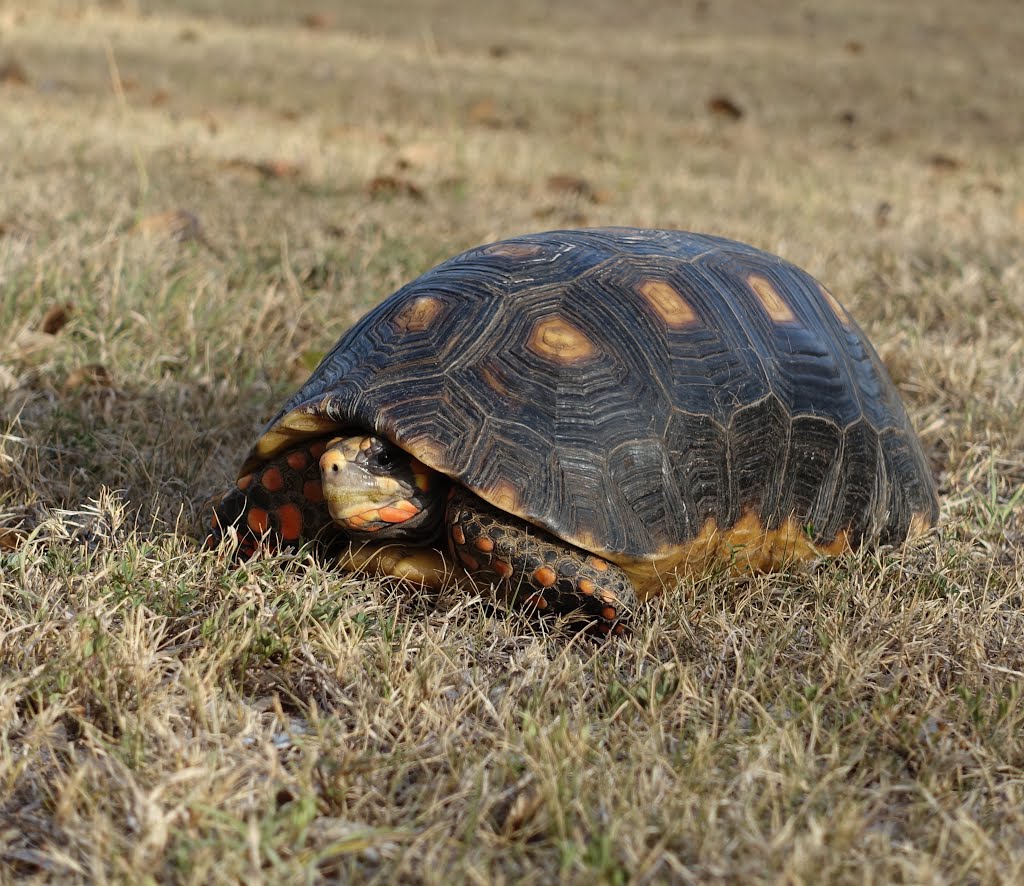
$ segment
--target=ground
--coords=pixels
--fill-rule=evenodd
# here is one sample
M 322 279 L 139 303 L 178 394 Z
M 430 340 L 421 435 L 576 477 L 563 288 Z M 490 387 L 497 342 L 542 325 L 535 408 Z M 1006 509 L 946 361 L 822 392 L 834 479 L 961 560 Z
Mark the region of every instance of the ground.
M 358 2 L 8 0 L 0 9 L 0 654 L 0 878 L 46 882 L 300 883 L 326 878 L 413 882 L 568 882 L 869 883 L 1019 882 L 1024 879 L 1024 189 L 1023 19 L 1015 2 L 832 0 L 802 5 L 723 0 L 643 4 L 443 0 Z M 451 591 L 431 596 L 336 573 L 303 559 L 264 558 L 239 569 L 195 548 L 196 523 L 208 498 L 225 488 L 257 431 L 349 323 L 407 279 L 465 247 L 526 231 L 603 223 L 675 227 L 730 236 L 781 254 L 817 275 L 862 322 L 904 396 L 942 490 L 942 528 L 912 550 L 870 551 L 807 571 L 752 579 L 694 578 L 643 610 L 630 640 L 599 647 L 494 611 L 478 596 Z

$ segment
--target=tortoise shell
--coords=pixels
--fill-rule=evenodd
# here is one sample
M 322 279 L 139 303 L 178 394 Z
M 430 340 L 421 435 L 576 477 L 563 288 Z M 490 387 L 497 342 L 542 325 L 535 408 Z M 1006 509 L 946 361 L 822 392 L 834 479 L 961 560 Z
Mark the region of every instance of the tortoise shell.
M 929 467 L 894 385 L 863 332 L 828 290 L 803 271 L 773 255 L 727 239 L 676 231 L 612 228 L 550 232 L 511 239 L 463 252 L 398 290 L 345 333 L 308 380 L 266 427 L 241 470 L 242 476 L 302 439 L 356 427 L 380 434 L 492 504 L 569 542 L 621 564 L 670 563 L 689 557 L 694 545 L 774 533 L 778 543 L 836 552 L 868 541 L 895 542 L 936 521 L 938 503 Z

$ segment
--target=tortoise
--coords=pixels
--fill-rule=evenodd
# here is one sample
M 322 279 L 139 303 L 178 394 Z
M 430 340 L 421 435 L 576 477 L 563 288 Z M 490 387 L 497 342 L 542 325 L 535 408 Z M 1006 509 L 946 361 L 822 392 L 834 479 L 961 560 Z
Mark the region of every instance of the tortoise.
M 826 287 L 784 259 L 731 240 L 681 231 L 611 228 L 537 233 L 470 249 L 427 272 L 388 297 L 344 334 L 310 377 L 266 426 L 242 465 L 236 485 L 215 507 L 209 543 L 216 544 L 230 526 L 244 556 L 259 544 L 341 546 L 341 564 L 439 587 L 450 573 L 493 591 L 498 602 L 534 612 L 575 613 L 600 633 L 619 633 L 633 604 L 672 586 L 678 574 L 718 567 L 735 573 L 762 570 L 916 536 L 937 521 L 936 489 L 924 454 L 893 383 L 861 329 Z

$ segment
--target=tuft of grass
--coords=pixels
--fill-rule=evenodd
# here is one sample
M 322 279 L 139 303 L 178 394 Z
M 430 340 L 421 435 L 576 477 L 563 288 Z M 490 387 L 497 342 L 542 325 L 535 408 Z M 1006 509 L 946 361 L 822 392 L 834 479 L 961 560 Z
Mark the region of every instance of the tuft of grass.
M 649 4 L 644 16 L 605 0 L 582 4 L 437 2 L 421 13 L 401 4 L 244 3 L 13 2 L 1 11 L 0 95 L 6 120 L 0 139 L 0 611 L 0 878 L 50 882 L 510 882 L 1019 882 L 1024 879 L 1024 411 L 1024 192 L 1019 169 L 1022 21 L 1013 3 L 818 3 L 812 11 L 750 3 Z M 597 646 L 492 610 L 482 598 L 451 590 L 435 595 L 333 572 L 301 555 L 227 565 L 192 541 L 204 503 L 223 488 L 260 427 L 350 323 L 400 284 L 462 248 L 523 231 L 604 223 L 678 227 L 732 236 L 782 254 L 819 276 L 869 331 L 907 402 L 943 491 L 943 526 L 917 549 L 868 551 L 803 572 L 747 579 L 695 578 L 644 609 L 628 642 Z M 41 329 L 53 308 L 67 314 L 56 332 Z

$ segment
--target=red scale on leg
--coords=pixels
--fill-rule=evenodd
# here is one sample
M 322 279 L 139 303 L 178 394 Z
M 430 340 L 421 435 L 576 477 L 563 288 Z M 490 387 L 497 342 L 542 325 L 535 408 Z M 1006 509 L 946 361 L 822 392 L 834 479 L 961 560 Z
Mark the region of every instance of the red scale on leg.
M 260 543 L 275 548 L 281 545 L 296 546 L 316 537 L 334 526 L 323 499 L 317 451 L 322 454 L 326 441 L 317 440 L 281 454 L 270 460 L 258 470 L 242 478 L 214 509 L 214 527 L 207 544 L 216 544 L 228 527 L 234 526 L 239 535 L 239 555 L 245 558 L 251 555 Z
M 262 472 L 259 482 L 261 486 L 272 493 L 278 492 L 285 486 L 285 480 L 280 467 L 273 463 Z
M 458 560 L 479 585 L 493 587 L 501 601 L 525 611 L 540 613 L 577 614 L 580 623 L 601 635 L 620 634 L 626 629 L 622 620 L 635 596 L 630 578 L 618 567 L 601 558 L 580 550 L 541 530 L 495 508 L 463 489 L 458 489 L 451 496 L 447 521 L 450 545 Z

